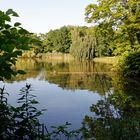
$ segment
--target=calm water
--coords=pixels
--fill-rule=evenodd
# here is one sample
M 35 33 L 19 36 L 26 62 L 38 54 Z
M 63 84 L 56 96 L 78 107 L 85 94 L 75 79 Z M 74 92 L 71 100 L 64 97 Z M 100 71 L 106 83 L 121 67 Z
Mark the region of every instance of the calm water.
M 102 99 L 108 92 L 111 93 L 115 91 L 116 87 L 121 89 L 121 84 L 119 84 L 119 78 L 115 73 L 111 72 L 112 65 L 103 64 L 85 61 L 83 62 L 69 62 L 53 61 L 45 62 L 41 60 L 20 60 L 17 64 L 16 69 L 23 69 L 28 73 L 24 75 L 20 75 L 13 79 L 4 83 L 0 83 L 1 88 L 5 84 L 6 91 L 10 93 L 9 99 L 9 103 L 15 106 L 19 95 L 19 90 L 24 87 L 26 83 L 31 83 L 33 91 L 32 92 L 40 103 L 38 106 L 39 109 L 48 109 L 40 118 L 41 122 L 42 122 L 48 126 L 64 124 L 67 121 L 72 123 L 72 128 L 79 128 L 83 119 L 86 115 L 91 115 L 90 108 L 91 104 L 96 104 L 98 100 Z

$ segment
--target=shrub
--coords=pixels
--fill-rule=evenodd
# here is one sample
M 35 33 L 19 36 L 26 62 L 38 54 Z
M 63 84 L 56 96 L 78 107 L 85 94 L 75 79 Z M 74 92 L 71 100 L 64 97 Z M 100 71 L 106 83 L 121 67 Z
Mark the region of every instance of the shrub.
M 126 56 L 125 54 L 123 61 L 121 65 L 123 74 L 124 76 L 135 77 L 135 78 L 138 77 L 136 78 L 140 77 L 140 51 L 135 51 L 137 52 L 132 52 L 127 54 Z

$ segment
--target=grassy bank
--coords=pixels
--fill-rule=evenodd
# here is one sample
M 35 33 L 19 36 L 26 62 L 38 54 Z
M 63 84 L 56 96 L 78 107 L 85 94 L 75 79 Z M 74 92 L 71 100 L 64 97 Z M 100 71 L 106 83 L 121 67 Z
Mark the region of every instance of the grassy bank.
M 33 58 L 37 59 L 40 58 L 38 59 L 42 58 L 41 59 L 50 61 L 51 60 L 56 61 L 54 60 L 59 61 L 70 61 L 75 60 L 74 57 L 67 53 L 56 53 L 58 52 L 52 53 L 39 53 L 36 55 L 32 53 L 34 52 L 29 51 L 25 53 L 24 53 L 22 57 L 25 58 Z M 93 59 L 94 62 L 98 62 L 102 63 L 113 64 L 117 62 L 118 61 L 117 57 L 97 57 Z
M 74 59 L 70 54 L 64 53 L 56 53 L 58 52 L 52 53 L 40 53 L 36 54 L 32 51 L 28 51 L 24 52 L 21 58 L 36 58 L 34 59 L 39 58 L 46 60 L 44 59 L 51 60 L 74 60 Z
M 42 59 L 56 60 L 62 60 L 67 61 L 74 60 L 74 59 L 70 54 L 62 53 L 47 53 L 42 55 Z
M 114 64 L 118 62 L 118 58 L 116 57 L 96 57 L 98 58 L 94 58 L 93 61 L 96 62 L 105 63 L 110 64 Z

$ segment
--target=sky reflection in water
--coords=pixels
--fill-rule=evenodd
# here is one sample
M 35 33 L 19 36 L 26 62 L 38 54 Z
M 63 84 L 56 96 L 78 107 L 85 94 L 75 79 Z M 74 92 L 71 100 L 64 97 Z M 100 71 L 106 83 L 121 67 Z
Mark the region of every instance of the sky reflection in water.
M 98 100 L 102 98 L 105 93 L 112 88 L 111 85 L 111 78 L 108 72 L 109 72 L 110 67 L 104 64 L 96 64 L 92 62 L 73 62 L 69 63 L 61 62 L 48 62 L 50 63 L 42 62 L 37 62 L 33 60 L 29 60 L 27 61 L 21 60 L 21 62 L 17 63 L 16 69 L 23 69 L 27 71 L 27 74 L 18 76 L 10 81 L 8 81 L 5 83 L 0 82 L 0 86 L 5 85 L 6 91 L 10 94 L 9 99 L 9 103 L 13 105 L 17 105 L 16 104 L 18 97 L 19 90 L 27 83 L 31 83 L 33 89 L 32 93 L 37 96 L 36 99 L 41 103 L 37 105 L 39 109 L 48 109 L 40 118 L 41 122 L 46 124 L 48 126 L 64 124 L 67 121 L 72 123 L 72 128 L 79 128 L 83 119 L 85 115 L 91 115 L 89 108 L 91 105 L 97 103 Z

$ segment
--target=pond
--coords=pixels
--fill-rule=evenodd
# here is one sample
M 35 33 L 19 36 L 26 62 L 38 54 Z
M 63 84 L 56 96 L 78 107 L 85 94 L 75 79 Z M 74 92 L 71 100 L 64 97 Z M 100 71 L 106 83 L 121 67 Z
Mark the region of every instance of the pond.
M 124 92 L 125 90 L 124 86 L 121 81 L 119 75 L 112 71 L 112 64 L 97 63 L 90 61 L 66 61 L 47 60 L 47 61 L 39 59 L 38 60 L 32 59 L 20 59 L 17 63 L 15 69 L 21 69 L 26 71 L 26 75 L 19 75 L 11 80 L 4 83 L 0 82 L 0 87 L 5 86 L 7 92 L 10 93 L 9 99 L 9 103 L 16 106 L 17 104 L 17 100 L 19 96 L 19 90 L 27 84 L 25 83 L 31 83 L 33 89 L 32 94 L 36 95 L 36 99 L 40 102 L 37 106 L 38 109 L 48 109 L 44 113 L 40 118 L 40 121 L 46 125 L 49 128 L 54 125 L 61 125 L 68 121 L 73 124 L 69 127 L 72 129 L 76 129 L 82 127 L 82 122 L 86 116 L 94 116 L 95 114 L 92 110 L 91 106 L 96 105 L 99 101 L 108 97 L 108 95 L 112 95 L 116 92 Z M 139 89 L 137 88 L 135 96 L 139 97 L 138 93 Z M 137 98 L 137 103 L 139 103 L 139 98 Z M 137 85 L 133 83 L 134 87 Z

